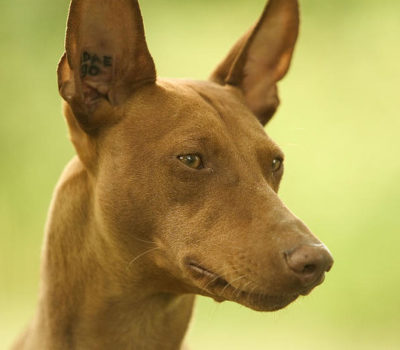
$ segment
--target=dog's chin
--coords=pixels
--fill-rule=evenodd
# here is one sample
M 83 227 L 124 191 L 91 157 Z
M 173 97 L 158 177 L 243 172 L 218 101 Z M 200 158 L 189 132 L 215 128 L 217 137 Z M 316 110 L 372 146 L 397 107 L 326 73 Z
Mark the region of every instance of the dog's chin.
M 242 305 L 252 309 L 256 311 L 276 311 L 284 308 L 297 299 L 298 295 L 282 295 L 276 296 L 261 294 L 249 294 L 243 298 L 231 299 L 228 300 L 234 301 Z
M 271 295 L 266 293 L 262 293 L 242 290 L 233 286 L 227 281 L 209 270 L 206 269 L 195 263 L 191 263 L 187 265 L 191 276 L 191 281 L 196 293 L 213 298 L 216 302 L 231 301 L 236 302 L 242 305 L 257 311 L 277 311 L 287 306 L 298 298 L 299 294 L 291 294 Z
M 210 291 L 211 293 L 204 292 L 200 294 L 206 295 L 212 297 L 215 301 L 219 302 L 228 301 L 232 301 L 240 304 L 256 311 L 262 311 L 267 312 L 276 311 L 284 308 L 297 299 L 299 295 L 274 295 L 255 293 L 251 293 L 244 291 L 242 291 L 232 287 L 231 286 L 232 290 L 228 290 L 229 286 L 224 291 L 217 289 Z

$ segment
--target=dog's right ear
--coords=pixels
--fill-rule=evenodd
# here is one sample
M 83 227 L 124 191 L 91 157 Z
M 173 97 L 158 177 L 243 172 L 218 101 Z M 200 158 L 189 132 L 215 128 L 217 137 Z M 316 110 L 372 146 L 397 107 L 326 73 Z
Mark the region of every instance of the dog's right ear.
M 154 83 L 156 76 L 155 66 L 146 44 L 142 19 L 139 6 L 137 0 L 72 0 L 68 21 L 66 39 L 66 52 L 62 58 L 58 70 L 58 81 L 60 94 L 69 105 L 80 127 L 87 133 L 95 132 L 102 125 L 115 122 L 112 118 L 113 107 L 120 105 L 139 87 L 145 84 Z

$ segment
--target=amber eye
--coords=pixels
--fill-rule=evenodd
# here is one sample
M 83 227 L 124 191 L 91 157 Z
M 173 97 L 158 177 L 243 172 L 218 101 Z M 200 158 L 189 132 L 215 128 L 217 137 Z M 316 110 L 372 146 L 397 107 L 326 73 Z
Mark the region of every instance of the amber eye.
M 197 169 L 198 170 L 203 168 L 204 167 L 203 164 L 201 157 L 197 155 L 193 154 L 190 154 L 186 155 L 178 156 L 178 159 L 184 164 L 189 167 L 193 169 Z
M 281 168 L 283 163 L 283 159 L 278 157 L 276 158 L 272 161 L 271 168 L 272 166 L 272 171 L 275 172 L 279 171 Z

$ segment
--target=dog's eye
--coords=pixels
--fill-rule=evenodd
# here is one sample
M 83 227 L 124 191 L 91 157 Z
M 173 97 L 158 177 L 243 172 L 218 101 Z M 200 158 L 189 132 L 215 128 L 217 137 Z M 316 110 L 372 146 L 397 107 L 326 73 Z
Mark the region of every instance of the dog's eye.
M 272 167 L 272 171 L 275 172 L 279 171 L 282 167 L 283 163 L 283 159 L 279 157 L 278 157 L 274 159 L 273 160 L 271 166 Z
M 184 164 L 189 167 L 193 169 L 197 169 L 198 170 L 203 168 L 204 167 L 203 164 L 201 157 L 197 155 L 193 154 L 190 154 L 186 155 L 178 156 L 178 159 Z

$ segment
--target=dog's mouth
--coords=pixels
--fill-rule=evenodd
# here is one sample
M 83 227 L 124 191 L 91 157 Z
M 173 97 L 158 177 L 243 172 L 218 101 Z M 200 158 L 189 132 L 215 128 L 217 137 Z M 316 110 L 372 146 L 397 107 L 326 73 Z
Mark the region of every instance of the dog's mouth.
M 299 295 L 304 293 L 281 295 L 272 295 L 254 292 L 241 289 L 234 286 L 225 279 L 216 273 L 208 269 L 193 261 L 188 261 L 186 265 L 191 276 L 195 279 L 196 283 L 200 290 L 198 292 L 203 295 L 208 296 L 219 302 L 227 300 L 233 301 L 258 311 L 275 311 L 283 308 L 298 298 Z

